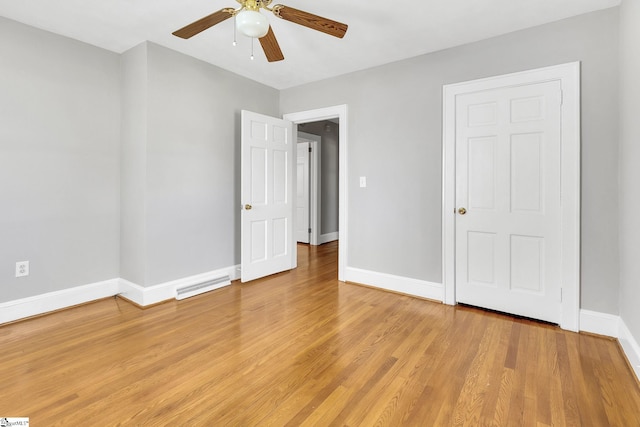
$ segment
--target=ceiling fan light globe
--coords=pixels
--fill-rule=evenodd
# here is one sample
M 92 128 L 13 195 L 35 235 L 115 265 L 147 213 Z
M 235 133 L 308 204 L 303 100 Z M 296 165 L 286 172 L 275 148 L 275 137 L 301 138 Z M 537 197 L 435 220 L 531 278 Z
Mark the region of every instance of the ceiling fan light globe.
M 264 15 L 257 11 L 247 10 L 243 10 L 236 15 L 236 28 L 247 37 L 258 38 L 264 37 L 267 33 L 269 29 L 269 24 L 268 20 Z

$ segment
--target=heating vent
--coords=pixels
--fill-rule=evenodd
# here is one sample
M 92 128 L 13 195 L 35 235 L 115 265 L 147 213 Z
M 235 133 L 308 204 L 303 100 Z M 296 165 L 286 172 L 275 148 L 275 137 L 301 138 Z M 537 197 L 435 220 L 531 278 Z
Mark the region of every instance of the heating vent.
M 221 277 L 204 282 L 176 289 L 176 299 L 180 300 L 204 293 L 230 284 L 230 277 L 227 275 Z

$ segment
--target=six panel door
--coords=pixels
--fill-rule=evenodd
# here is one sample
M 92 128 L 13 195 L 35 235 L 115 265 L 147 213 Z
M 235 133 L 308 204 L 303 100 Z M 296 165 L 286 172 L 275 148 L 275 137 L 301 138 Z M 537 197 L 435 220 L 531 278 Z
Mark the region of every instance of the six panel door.
M 561 94 L 560 81 L 496 89 L 457 96 L 456 102 L 456 298 L 459 302 L 557 323 L 561 313 L 561 231 L 560 156 Z
M 242 205 L 241 220 L 241 281 L 245 282 L 293 268 L 295 264 L 293 246 L 293 180 L 294 141 L 292 139 L 293 128 L 291 122 L 247 111 L 242 111 L 241 138 L 241 201 Z

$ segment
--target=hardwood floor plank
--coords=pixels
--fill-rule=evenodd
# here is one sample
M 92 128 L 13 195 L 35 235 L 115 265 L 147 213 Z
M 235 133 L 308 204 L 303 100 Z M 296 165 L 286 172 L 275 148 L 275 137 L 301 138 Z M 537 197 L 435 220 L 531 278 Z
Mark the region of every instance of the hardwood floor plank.
M 546 339 L 547 329 L 539 329 L 534 343 L 537 361 L 535 373 L 535 387 L 536 419 L 537 423 L 545 425 L 551 425 L 552 420 L 550 395 L 552 385 L 551 380 L 553 369 L 555 355 L 556 351 L 554 346 L 548 347 Z
M 582 374 L 576 370 L 574 375 L 572 371 L 572 366 L 566 338 L 566 335 L 562 333 L 556 333 L 556 342 L 558 357 L 558 361 L 559 375 L 562 386 L 562 393 L 564 405 L 564 414 L 567 425 L 576 426 L 581 426 L 581 419 L 580 408 L 576 383 L 581 383 L 580 378 Z
M 494 346 L 499 339 L 497 329 L 493 323 L 489 321 L 483 334 L 478 349 L 467 373 L 465 376 L 465 381 L 460 392 L 460 396 L 457 400 L 454 410 L 455 418 L 455 423 L 462 425 L 480 425 L 482 410 L 484 406 L 487 389 L 490 384 L 490 379 L 487 371 L 491 368 L 492 362 L 496 357 L 496 353 L 501 354 L 501 348 Z
M 472 361 L 477 352 L 486 328 L 487 318 L 475 319 L 467 312 L 463 312 L 459 317 L 464 318 L 456 326 L 444 352 L 439 354 L 440 362 L 436 372 L 448 374 L 444 375 L 435 375 L 431 380 L 432 395 L 429 396 L 431 403 L 427 406 L 423 406 L 422 410 L 415 413 L 414 422 L 433 419 L 433 425 L 445 425 L 458 422 L 458 415 L 454 411 L 456 403 L 461 396 L 461 392 Z M 458 345 L 463 342 L 468 351 L 457 351 Z
M 511 405 L 511 400 L 513 393 L 514 376 L 515 374 L 513 369 L 503 368 L 500 380 L 499 389 L 497 395 L 495 410 L 493 414 L 492 421 L 487 425 L 503 426 L 512 425 L 509 420 L 509 416 Z M 488 415 L 486 419 L 490 419 Z
M 506 378 L 505 373 L 504 363 L 511 339 L 511 333 L 512 329 L 510 324 L 506 322 L 496 322 L 496 343 L 492 343 L 492 348 L 489 354 L 488 362 L 484 372 L 486 385 L 484 400 L 481 414 L 481 418 L 483 425 L 501 425 L 496 423 L 497 414 L 502 414 L 502 417 L 506 412 L 506 408 L 498 406 L 501 402 L 499 399 L 503 386 L 503 382 Z
M 550 377 L 549 394 L 551 425 L 561 427 L 566 425 L 566 417 L 564 411 L 564 407 L 562 391 L 562 385 L 559 366 L 558 350 L 555 332 L 552 330 L 547 330 L 545 334 L 545 339 L 543 343 L 544 348 L 549 352 L 548 367 Z
M 512 394 L 509 403 L 508 424 L 513 426 L 524 425 L 525 403 L 525 393 L 526 375 L 529 362 L 528 355 L 530 350 L 529 345 L 529 334 L 530 330 L 524 324 L 518 335 L 518 355 L 523 355 L 517 358 L 515 366 L 513 370 Z
M 568 332 L 549 325 L 464 306 L 450 306 L 337 281 L 337 242 L 316 247 L 300 245 L 298 269 L 244 284 L 237 283 L 187 300 L 169 302 L 142 310 L 121 299 L 112 298 L 0 327 L 0 416 L 28 416 L 33 425 L 98 426 L 127 425 L 252 426 L 348 425 L 353 426 L 447 426 L 451 425 L 492 426 L 640 426 L 640 391 L 616 340 Z
M 576 344 L 569 346 L 569 351 L 572 356 L 571 361 L 576 371 L 580 370 L 582 378 L 581 385 L 578 389 L 578 400 L 580 407 L 581 416 L 583 423 L 589 423 L 592 425 L 609 425 L 603 403 L 603 397 L 595 376 L 594 365 L 597 361 L 592 353 L 589 344 L 594 340 L 583 339 L 587 336 L 580 336 L 576 337 L 569 337 L 568 342 Z

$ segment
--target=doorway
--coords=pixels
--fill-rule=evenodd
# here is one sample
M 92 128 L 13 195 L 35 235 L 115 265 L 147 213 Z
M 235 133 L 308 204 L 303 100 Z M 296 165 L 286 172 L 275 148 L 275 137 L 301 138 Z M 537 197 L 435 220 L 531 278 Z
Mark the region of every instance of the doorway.
M 294 125 L 294 132 L 297 133 L 297 128 L 304 124 L 329 120 L 338 125 L 338 160 L 337 170 L 338 190 L 338 224 L 337 236 L 339 241 L 338 254 L 338 280 L 344 281 L 347 262 L 348 232 L 347 209 L 347 149 L 348 145 L 347 128 L 347 105 L 337 106 L 300 112 L 284 114 L 284 119 L 291 121 Z M 298 194 L 295 188 L 293 194 Z
M 298 242 L 309 243 L 313 246 L 339 240 L 339 190 L 338 181 L 339 159 L 339 124 L 336 119 L 299 124 L 297 138 L 298 155 L 297 204 L 296 229 L 299 230 Z M 302 240 L 305 222 L 309 223 L 307 231 L 308 240 Z M 305 164 L 307 160 L 310 164 L 309 171 L 305 173 Z M 309 205 L 308 217 L 304 212 L 304 208 Z M 300 149 L 308 144 L 309 148 Z

